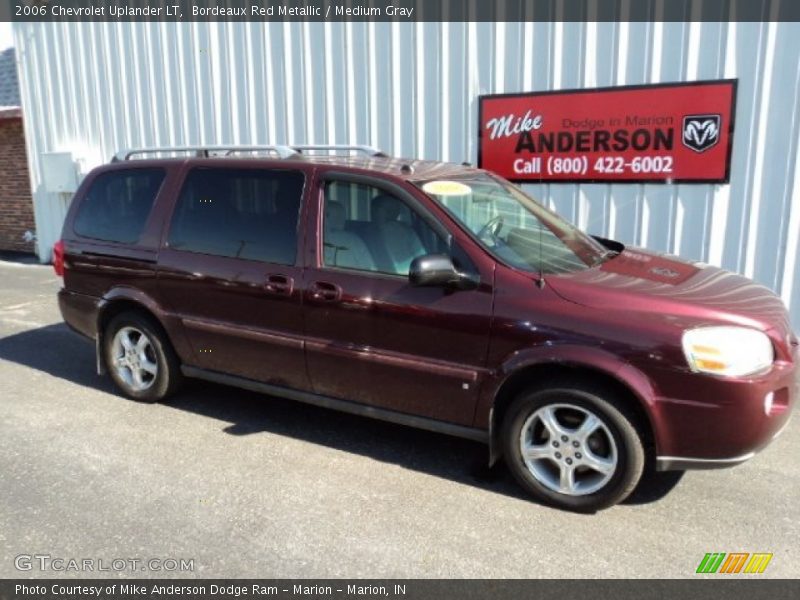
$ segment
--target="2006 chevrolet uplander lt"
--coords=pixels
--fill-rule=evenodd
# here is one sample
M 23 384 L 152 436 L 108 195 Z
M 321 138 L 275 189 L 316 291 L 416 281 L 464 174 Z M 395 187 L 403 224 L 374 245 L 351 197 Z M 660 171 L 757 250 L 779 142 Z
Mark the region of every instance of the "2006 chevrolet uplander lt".
M 55 269 L 65 279 L 58 301 L 67 324 L 96 342 L 98 371 L 108 371 L 125 395 L 152 402 L 174 393 L 184 377 L 196 377 L 486 442 L 492 462 L 503 455 L 518 482 L 539 500 L 574 510 L 596 510 L 621 501 L 634 489 L 646 466 L 668 471 L 740 464 L 772 440 L 787 422 L 797 391 L 798 344 L 781 301 L 767 289 L 735 274 L 585 235 L 502 179 L 479 169 L 437 162 L 396 160 L 366 147 L 274 146 L 127 150 L 86 177 L 73 202 L 54 252 Z M 131 158 L 154 153 L 162 157 L 190 151 L 190 158 Z

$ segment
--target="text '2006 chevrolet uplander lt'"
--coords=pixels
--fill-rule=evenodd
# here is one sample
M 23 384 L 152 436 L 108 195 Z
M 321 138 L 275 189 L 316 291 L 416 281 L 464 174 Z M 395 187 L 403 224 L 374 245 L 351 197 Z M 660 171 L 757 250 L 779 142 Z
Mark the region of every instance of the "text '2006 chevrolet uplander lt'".
M 67 324 L 96 342 L 98 371 L 108 371 L 123 393 L 140 400 L 157 401 L 176 391 L 183 377 L 195 377 L 486 442 L 492 462 L 503 455 L 517 481 L 540 501 L 575 510 L 596 510 L 620 502 L 634 489 L 645 468 L 676 470 L 736 465 L 750 458 L 782 431 L 797 393 L 798 344 L 780 298 L 746 278 L 704 264 L 690 263 L 584 234 L 501 178 L 469 166 L 392 159 L 368 147 L 272 146 L 254 148 L 174 148 L 125 151 L 87 176 L 72 204 L 54 254 L 55 269 L 65 279 L 58 301 Z M 190 158 L 163 158 L 189 151 Z

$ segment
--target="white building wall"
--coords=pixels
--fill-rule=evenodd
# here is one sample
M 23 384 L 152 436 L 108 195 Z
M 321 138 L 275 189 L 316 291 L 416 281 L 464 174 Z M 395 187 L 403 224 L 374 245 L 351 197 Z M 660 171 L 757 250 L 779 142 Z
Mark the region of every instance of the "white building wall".
M 103 162 L 121 147 L 182 144 L 369 143 L 396 155 L 457 161 L 476 160 L 477 96 L 484 93 L 540 90 L 739 77 L 731 181 L 730 185 L 590 184 L 527 185 L 533 194 L 592 233 L 718 265 L 743 273 L 777 291 L 790 307 L 795 327 L 800 329 L 800 152 L 800 23 L 610 23 L 17 23 L 15 29 L 41 260 L 48 261 L 70 198 L 42 191 L 42 152 L 71 150 L 84 171 Z

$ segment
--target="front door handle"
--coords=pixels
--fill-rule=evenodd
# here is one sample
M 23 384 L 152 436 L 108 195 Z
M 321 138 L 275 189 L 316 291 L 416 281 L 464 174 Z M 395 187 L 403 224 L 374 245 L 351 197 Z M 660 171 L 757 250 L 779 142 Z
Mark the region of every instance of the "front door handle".
M 280 274 L 272 274 L 267 277 L 264 287 L 266 292 L 276 295 L 291 296 L 293 289 L 293 278 Z
M 341 288 L 338 285 L 326 282 L 318 281 L 313 283 L 312 283 L 309 289 L 311 299 L 316 301 L 325 302 L 333 302 L 337 301 L 341 298 L 342 292 Z

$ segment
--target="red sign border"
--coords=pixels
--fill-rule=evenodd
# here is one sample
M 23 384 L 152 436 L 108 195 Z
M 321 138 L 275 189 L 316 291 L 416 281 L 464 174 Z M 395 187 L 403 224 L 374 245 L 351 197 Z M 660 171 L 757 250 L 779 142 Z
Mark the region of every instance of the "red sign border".
M 483 94 L 478 96 L 478 140 L 477 163 L 478 168 L 484 168 L 482 159 L 484 134 L 483 127 L 484 101 L 500 98 L 534 97 L 561 94 L 574 94 L 659 88 L 664 87 L 682 87 L 716 85 L 723 83 L 730 84 L 732 88 L 725 171 L 724 178 L 692 179 L 639 179 L 635 178 L 619 179 L 543 179 L 538 180 L 513 178 L 506 180 L 519 184 L 574 184 L 578 183 L 593 184 L 614 184 L 618 183 L 627 184 L 633 183 L 662 185 L 667 184 L 730 184 L 731 163 L 739 78 L 726 78 L 689 81 L 667 82 L 586 88 L 579 88 L 525 92 L 517 92 L 494 94 Z

